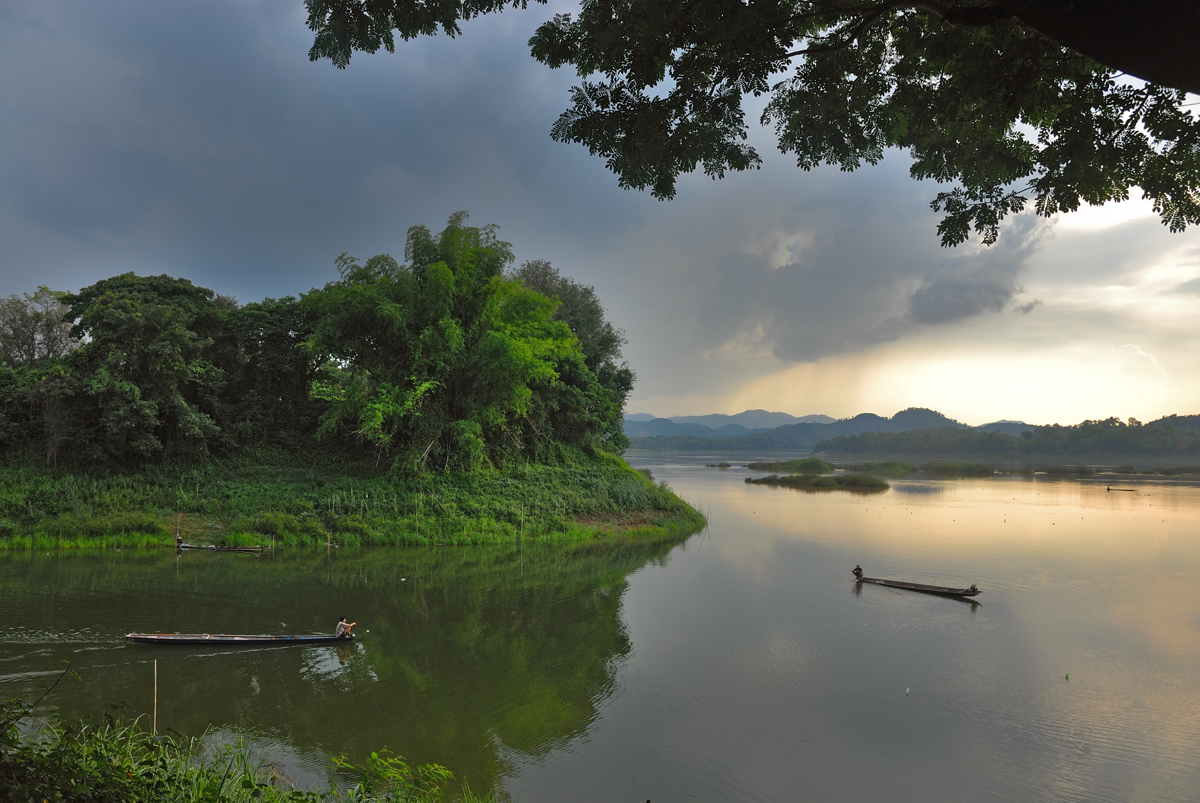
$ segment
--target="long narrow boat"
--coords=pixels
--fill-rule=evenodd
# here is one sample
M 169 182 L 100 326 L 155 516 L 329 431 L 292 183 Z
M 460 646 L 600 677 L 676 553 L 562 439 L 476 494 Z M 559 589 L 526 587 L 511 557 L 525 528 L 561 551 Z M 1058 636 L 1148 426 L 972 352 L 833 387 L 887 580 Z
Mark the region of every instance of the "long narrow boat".
M 261 546 L 232 546 L 210 545 L 195 545 L 184 543 L 176 544 L 176 548 L 180 550 L 199 550 L 229 552 L 254 553 L 262 552 L 269 547 Z
M 960 597 L 974 597 L 982 592 L 974 585 L 968 588 L 956 588 L 874 578 L 862 577 L 859 582 L 871 583 L 889 587 L 897 588 L 945 596 Z
M 353 635 L 342 637 L 327 635 L 236 635 L 214 634 L 157 634 L 131 633 L 124 636 L 127 641 L 142 643 L 165 645 L 195 645 L 199 644 L 229 646 L 268 645 L 280 646 L 335 642 L 353 640 Z

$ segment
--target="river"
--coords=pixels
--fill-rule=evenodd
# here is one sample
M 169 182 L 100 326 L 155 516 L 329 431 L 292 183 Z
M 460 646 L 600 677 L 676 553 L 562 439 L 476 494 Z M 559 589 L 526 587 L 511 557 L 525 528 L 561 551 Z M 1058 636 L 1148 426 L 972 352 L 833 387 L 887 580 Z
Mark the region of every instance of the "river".
M 300 786 L 340 781 L 331 758 L 359 760 L 385 747 L 415 762 L 442 762 L 477 790 L 499 781 L 516 801 L 757 801 L 963 798 L 1008 801 L 1196 801 L 1200 793 L 1200 487 L 1190 483 L 1121 481 L 1130 491 L 1108 491 L 1108 482 L 1020 478 L 893 480 L 889 491 L 867 494 L 745 485 L 746 469 L 708 469 L 690 457 L 630 455 L 710 516 L 706 532 L 649 543 L 298 551 L 268 557 L 136 551 L 0 554 L 0 695 L 35 694 L 67 659 L 73 671 L 37 710 L 99 715 L 121 702 L 129 714 L 152 716 L 154 660 L 158 671 L 157 728 L 195 736 L 211 726 L 210 744 L 241 737 Z M 124 632 L 326 632 L 341 614 L 359 623 L 354 644 L 247 650 L 128 645 Z M 870 576 L 982 588 L 976 603 L 854 583 L 850 571 L 859 562 Z

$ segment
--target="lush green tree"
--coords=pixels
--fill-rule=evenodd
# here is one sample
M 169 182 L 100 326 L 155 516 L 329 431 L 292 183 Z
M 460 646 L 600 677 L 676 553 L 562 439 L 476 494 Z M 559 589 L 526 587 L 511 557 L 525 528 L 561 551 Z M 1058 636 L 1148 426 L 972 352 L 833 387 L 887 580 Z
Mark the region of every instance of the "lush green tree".
M 605 423 L 604 439 L 617 449 L 625 449 L 629 443 L 623 431 L 622 418 L 626 400 L 636 378 L 622 358 L 622 346 L 626 344 L 624 333 L 605 318 L 604 308 L 592 286 L 578 283 L 562 274 L 545 260 L 531 260 L 524 263 L 510 275 L 525 286 L 559 302 L 553 317 L 567 324 L 580 343 L 586 367 L 595 377 L 600 389 L 584 390 L 589 382 L 581 375 L 578 381 L 564 383 L 564 389 L 569 387 L 580 397 L 573 403 L 560 404 L 557 409 L 566 413 L 572 410 L 593 408 L 602 411 L 599 416 Z M 576 429 L 578 425 L 562 420 L 558 429 Z
M 496 226 L 471 227 L 461 211 L 436 235 L 421 225 L 409 229 L 403 265 L 385 253 L 362 263 L 344 253 L 336 260 L 340 279 L 308 294 L 247 304 L 169 276 L 140 277 L 130 273 L 106 279 L 74 294 L 54 294 L 42 287 L 37 296 L 11 299 L 15 357 L 0 365 L 0 447 L 12 452 L 45 438 L 47 461 L 136 463 L 203 457 L 210 449 L 266 444 L 308 449 L 325 437 L 331 457 L 370 458 L 407 469 L 472 470 L 513 460 L 550 460 L 562 445 L 623 449 L 622 409 L 633 375 L 619 359 L 623 335 L 606 322 L 593 289 L 570 282 L 548 266 L 526 265 L 525 279 L 557 294 L 553 299 L 504 272 L 514 263 L 511 246 L 498 238 Z
M 528 287 L 558 302 L 553 319 L 564 321 L 579 340 L 588 366 L 594 372 L 606 363 L 618 364 L 621 359 L 621 347 L 627 343 L 624 333 L 605 319 L 604 308 L 591 285 L 584 285 L 564 276 L 546 260 L 529 260 L 511 273 L 511 277 Z
M 53 463 L 63 448 L 75 448 L 77 457 L 129 460 L 202 453 L 219 440 L 217 397 L 223 373 L 211 361 L 211 347 L 224 325 L 212 291 L 166 275 L 143 277 L 128 273 L 102 281 L 62 298 L 73 326 L 70 335 L 85 342 L 66 362 L 67 370 L 43 382 L 51 444 L 47 453 Z
M 878 162 L 889 147 L 910 151 L 913 177 L 951 185 L 930 203 L 945 215 L 938 228 L 944 245 L 960 244 L 975 230 L 987 244 L 996 241 L 1000 220 L 1032 203 L 1041 216 L 1125 198 L 1136 185 L 1173 232 L 1200 221 L 1200 123 L 1185 105 L 1185 90 L 1200 91 L 1200 62 L 1193 56 L 1200 19 L 1192 5 L 1173 2 L 1074 4 L 1067 0 L 930 2 L 874 0 L 591 0 L 576 15 L 560 14 L 540 27 L 530 41 L 533 56 L 552 68 L 572 65 L 583 79 L 551 133 L 556 140 L 581 143 L 605 161 L 624 187 L 647 189 L 661 199 L 675 196 L 677 177 L 698 169 L 715 178 L 761 165 L 761 156 L 747 143 L 746 96 L 768 96 L 760 122 L 775 129 L 780 149 L 806 171 L 825 163 L 847 170 Z M 310 59 L 328 58 L 345 68 L 353 51 L 394 50 L 394 40 L 442 32 L 456 36 L 462 20 L 527 4 L 522 0 L 306 0 L 309 27 L 316 33 Z M 1125 74 L 1142 75 L 1149 83 L 1124 79 Z
M 495 227 L 468 227 L 466 213 L 457 212 L 437 235 L 420 225 L 409 229 L 403 266 L 386 254 L 361 262 L 344 254 L 337 260 L 341 279 L 302 298 L 315 323 L 309 346 L 320 368 L 311 393 L 327 405 L 320 427 L 321 434 L 346 433 L 369 445 L 378 460 L 388 456 L 401 466 L 476 469 L 515 454 L 534 458 L 547 441 L 565 437 L 583 444 L 602 437 L 608 422 L 598 416 L 612 411 L 586 407 L 587 390 L 602 392 L 567 324 L 552 319 L 557 303 L 502 274 L 513 259 L 510 245 L 498 239 Z M 555 418 L 565 406 L 585 422 Z
M 0 365 L 6 364 L 13 367 L 32 366 L 42 361 L 60 359 L 79 344 L 69 336 L 71 325 L 63 319 L 68 310 L 62 302 L 63 293 L 53 291 L 44 286 L 39 286 L 34 294 L 13 295 L 6 299 L 0 299 Z
M 317 373 L 317 359 L 308 345 L 315 326 L 315 311 L 293 296 L 266 300 L 231 309 L 226 318 L 227 329 L 223 338 L 218 339 L 219 363 L 227 378 L 222 389 L 222 428 L 240 443 L 301 443 L 307 441 L 315 430 L 321 410 L 319 403 L 311 398 L 310 390 Z

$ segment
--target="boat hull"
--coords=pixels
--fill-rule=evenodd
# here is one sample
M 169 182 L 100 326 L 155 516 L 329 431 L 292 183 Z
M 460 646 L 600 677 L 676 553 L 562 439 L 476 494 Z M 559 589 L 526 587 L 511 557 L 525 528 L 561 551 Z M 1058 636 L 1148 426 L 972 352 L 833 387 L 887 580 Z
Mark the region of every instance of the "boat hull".
M 256 646 L 282 646 L 353 641 L 353 635 L 342 637 L 323 635 L 274 636 L 268 635 L 185 634 L 158 634 L 130 633 L 125 636 L 126 640 L 138 643 L 162 645 Z
M 875 584 L 888 587 L 903 589 L 944 596 L 961 597 L 974 597 L 981 593 L 980 589 L 946 587 L 874 578 L 859 578 L 859 582 Z
M 247 546 L 243 547 L 229 546 L 205 545 L 194 545 L 183 543 L 176 546 L 177 550 L 196 550 L 226 552 L 255 553 L 263 552 L 267 548 L 262 546 Z

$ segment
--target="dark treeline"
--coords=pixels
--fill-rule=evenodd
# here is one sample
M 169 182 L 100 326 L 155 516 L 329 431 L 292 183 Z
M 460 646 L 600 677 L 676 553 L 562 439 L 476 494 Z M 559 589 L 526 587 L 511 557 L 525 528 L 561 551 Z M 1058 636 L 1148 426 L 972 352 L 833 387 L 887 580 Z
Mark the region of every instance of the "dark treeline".
M 468 471 L 520 462 L 552 460 L 565 446 L 619 452 L 627 445 L 620 420 L 634 376 L 621 361 L 622 333 L 607 322 L 592 288 L 576 284 L 542 261 L 515 268 L 511 246 L 497 238 L 495 226 L 469 227 L 466 213 L 455 213 L 441 234 L 417 225 L 408 231 L 403 264 L 385 253 L 362 262 L 344 254 L 336 260 L 340 279 L 305 294 L 243 305 L 178 277 L 122 274 L 67 295 L 39 287 L 37 294 L 0 300 L 0 451 L 19 460 L 66 466 L 108 465 L 126 467 L 200 460 L 252 446 L 324 451 L 403 472 Z
M 1139 458 L 1195 462 L 1200 456 L 1200 415 L 1171 415 L 1143 425 L 1135 419 L 1124 421 L 1114 418 L 1087 421 L 1071 426 L 1054 425 L 1031 427 L 1018 438 L 997 432 L 985 432 L 948 427 L 895 433 L 868 433 L 849 437 L 841 436 L 816 443 L 813 450 L 834 457 L 917 459 L 949 458 L 1027 463 L 1052 460 L 1129 460 Z

